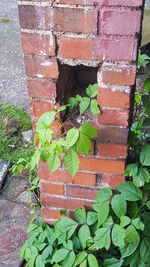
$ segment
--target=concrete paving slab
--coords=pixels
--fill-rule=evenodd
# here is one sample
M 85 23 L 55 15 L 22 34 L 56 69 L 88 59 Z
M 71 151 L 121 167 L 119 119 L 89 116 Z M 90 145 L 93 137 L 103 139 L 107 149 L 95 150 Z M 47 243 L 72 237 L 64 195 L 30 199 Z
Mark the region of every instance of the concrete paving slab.
M 0 18 L 7 18 L 11 21 L 7 23 L 0 23 L 0 101 L 7 102 L 20 105 L 26 109 L 28 108 L 27 93 L 26 83 L 26 79 L 23 62 L 23 58 L 20 39 L 20 32 L 18 16 L 17 0 L 0 0 Z

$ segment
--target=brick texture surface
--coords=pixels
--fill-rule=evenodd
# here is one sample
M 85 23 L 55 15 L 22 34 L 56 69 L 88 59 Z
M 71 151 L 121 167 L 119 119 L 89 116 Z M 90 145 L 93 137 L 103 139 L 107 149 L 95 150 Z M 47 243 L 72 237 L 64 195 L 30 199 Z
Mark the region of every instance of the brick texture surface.
M 67 95 L 69 88 L 73 90 L 68 93 L 74 96 L 74 84 L 76 84 L 76 88 L 83 92 L 88 74 L 82 75 L 77 74 L 77 68 L 72 67 L 80 64 L 80 68 L 89 67 L 97 67 L 95 74 L 99 86 L 97 99 L 102 113 L 96 116 L 92 116 L 87 112 L 85 116 L 97 130 L 98 137 L 93 142 L 91 153 L 87 156 L 79 155 L 80 163 L 78 171 L 73 180 L 62 163 L 54 173 L 51 173 L 46 163 L 40 162 L 38 169 L 38 176 L 40 180 L 41 200 L 43 221 L 52 224 L 62 216 L 61 209 L 67 209 L 67 215 L 70 216 L 70 211 L 83 206 L 90 208 L 92 201 L 94 201 L 97 191 L 104 187 L 110 187 L 114 188 L 125 181 L 124 172 L 128 148 L 128 137 L 133 104 L 134 88 L 136 76 L 137 50 L 139 43 L 141 24 L 143 0 L 61 0 L 57 1 L 35 0 L 20 0 L 18 5 L 21 30 L 21 38 L 25 67 L 32 120 L 34 131 L 38 119 L 44 112 L 53 110 L 60 106 L 60 102 L 57 102 L 62 89 L 62 95 Z M 59 115 L 50 126 L 53 132 L 53 139 L 58 138 L 63 132 L 62 122 Z M 74 127 L 73 123 L 70 118 L 65 126 L 65 130 Z M 62 64 L 72 66 L 70 70 L 66 72 L 69 68 L 63 68 Z M 89 75 L 96 83 L 96 78 L 92 77 L 93 70 Z M 65 100 L 61 98 L 61 103 Z

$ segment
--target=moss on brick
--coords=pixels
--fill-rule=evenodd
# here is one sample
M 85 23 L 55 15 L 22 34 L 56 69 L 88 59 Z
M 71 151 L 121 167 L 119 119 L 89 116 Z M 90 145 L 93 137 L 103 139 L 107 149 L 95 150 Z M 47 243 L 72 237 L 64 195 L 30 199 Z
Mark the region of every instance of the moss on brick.
M 33 154 L 34 150 L 34 148 L 33 144 L 25 145 L 22 141 L 22 131 L 24 131 L 28 130 L 32 128 L 31 121 L 29 115 L 20 107 L 10 104 L 0 103 L 0 158 L 3 159 L 8 160 L 12 163 L 14 163 L 21 157 L 25 157 L 23 158 L 29 157 Z

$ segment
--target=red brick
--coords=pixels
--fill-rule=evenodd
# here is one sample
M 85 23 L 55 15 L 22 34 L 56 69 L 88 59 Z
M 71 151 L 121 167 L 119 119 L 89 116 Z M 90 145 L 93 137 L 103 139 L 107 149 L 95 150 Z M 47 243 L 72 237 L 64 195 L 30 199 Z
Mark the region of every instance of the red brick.
M 56 44 L 55 43 L 55 39 L 53 35 L 47 35 L 31 33 L 22 33 L 21 36 L 22 46 L 24 54 L 26 54 L 33 55 L 31 54 L 40 55 L 46 55 L 51 56 L 55 55 Z
M 121 37 L 115 37 L 110 39 L 102 37 L 96 37 L 94 41 L 94 59 L 97 60 L 103 60 L 122 61 L 135 61 L 137 56 L 137 40 L 126 38 L 121 39 Z
M 108 157 L 118 159 L 125 159 L 127 155 L 127 149 L 128 149 L 127 145 L 121 145 L 113 144 L 105 143 L 107 144 L 100 143 L 98 146 L 98 154 L 103 157 Z
M 128 126 L 129 112 L 130 111 L 126 109 L 122 110 L 107 109 L 101 108 L 102 112 L 99 116 L 98 114 L 98 122 L 101 124 L 109 125 L 124 126 Z
M 110 39 L 101 37 L 96 37 L 95 39 L 79 38 L 60 36 L 59 41 L 59 57 L 62 58 L 78 59 L 91 60 L 103 60 L 130 61 L 134 61 L 136 60 L 137 52 L 137 40 L 131 39 L 121 39 L 117 37 L 118 38 Z
M 98 93 L 98 102 L 100 106 L 110 107 L 123 108 L 129 108 L 130 104 L 130 94 L 128 93 L 123 92 L 123 90 L 120 85 L 119 90 L 117 88 L 113 90 L 108 88 L 99 88 Z M 130 87 L 129 90 L 131 90 Z
M 80 5 L 95 5 L 93 4 L 97 1 L 93 0 L 85 0 L 87 1 L 83 0 L 59 0 L 60 5 L 61 4 L 65 4 Z
M 19 20 L 21 28 L 25 29 L 29 29 L 46 30 L 50 30 L 52 27 L 52 20 L 53 16 L 49 17 L 49 23 L 46 23 L 46 12 L 47 8 L 45 8 L 29 5 L 19 5 L 18 9 L 19 11 Z
M 103 65 L 102 70 L 102 74 L 101 72 L 102 78 L 102 82 L 107 83 L 105 84 L 123 85 L 133 85 L 135 84 L 136 72 L 136 66 L 134 65 L 127 65 L 115 64 L 107 63 Z
M 58 65 L 56 60 L 55 59 L 41 58 L 29 57 L 25 57 L 24 60 L 25 64 L 25 68 L 27 76 L 29 77 L 48 78 L 58 78 Z
M 109 10 L 105 9 L 99 14 L 101 14 L 100 19 L 100 30 L 101 34 L 109 34 L 128 35 L 135 35 L 140 29 L 141 19 L 140 21 L 141 16 L 141 12 L 140 10 L 136 11 L 128 10 Z M 119 27 L 115 26 L 118 25 L 119 25 Z
M 98 133 L 100 142 L 104 143 L 106 142 L 118 144 L 127 144 L 128 138 L 129 129 L 127 128 L 123 128 L 114 126 L 100 125 L 99 124 L 99 128 Z
M 40 101 L 32 101 L 30 105 L 31 107 L 31 112 L 33 116 L 38 117 L 42 115 L 44 113 L 48 111 L 52 111 L 54 109 L 53 105 L 49 104 L 51 103 Z
M 43 207 L 42 210 L 42 217 L 50 219 L 58 219 L 62 217 L 62 216 L 59 210 L 56 210 Z
M 62 35 L 59 39 L 59 57 L 62 58 L 79 59 L 86 59 L 84 60 L 92 59 L 93 49 L 93 41 L 89 39 L 79 38 L 74 38 L 63 36 Z
M 98 158 L 94 158 L 80 157 L 80 167 L 79 165 L 80 170 L 90 171 L 94 172 L 98 172 L 99 173 L 104 172 L 116 174 L 123 174 L 124 172 L 125 163 L 124 161 L 103 159 Z
M 56 96 L 56 86 L 53 82 L 44 80 L 40 81 L 41 80 L 28 80 L 27 83 L 29 96 L 34 98 L 45 99 L 50 99 L 54 100 Z
M 44 193 L 50 194 L 63 195 L 64 195 L 64 185 L 62 184 L 58 184 L 54 183 L 42 182 L 41 180 L 40 187 L 40 191 Z
M 117 186 L 125 181 L 125 177 L 120 175 L 115 175 L 104 173 L 100 175 L 102 176 L 101 177 L 102 181 L 103 181 L 109 185 L 109 186 L 113 188 L 117 187 Z
M 47 164 L 40 162 L 38 170 L 38 175 L 40 179 L 52 181 L 57 182 L 68 183 L 72 183 L 82 185 L 95 187 L 96 183 L 96 178 L 95 174 L 85 173 L 78 172 L 75 176 L 73 180 L 71 176 L 67 171 L 63 170 L 58 170 L 51 174 L 49 169 L 48 168 Z
M 97 31 L 97 14 L 95 11 L 91 10 L 87 10 L 70 8 L 61 8 L 59 7 L 54 9 L 54 30 L 60 32 L 64 32 L 83 33 L 90 33 L 95 34 Z
M 41 201 L 41 205 L 45 206 L 46 207 L 52 207 L 64 209 L 69 209 L 73 210 L 74 209 L 81 208 L 83 206 L 87 207 L 91 207 L 91 203 L 90 201 L 75 199 L 69 199 L 68 201 L 68 198 L 64 198 L 54 197 L 43 194 L 41 194 L 40 201 Z
M 134 1 L 128 0 L 114 0 L 116 1 L 112 0 L 100 0 L 99 4 L 109 6 L 123 6 L 130 7 L 139 6 L 143 5 L 143 0 L 132 0 Z
M 74 198 L 82 198 L 95 200 L 97 192 L 99 191 L 99 188 L 93 188 L 81 186 L 66 184 L 66 196 L 68 196 Z

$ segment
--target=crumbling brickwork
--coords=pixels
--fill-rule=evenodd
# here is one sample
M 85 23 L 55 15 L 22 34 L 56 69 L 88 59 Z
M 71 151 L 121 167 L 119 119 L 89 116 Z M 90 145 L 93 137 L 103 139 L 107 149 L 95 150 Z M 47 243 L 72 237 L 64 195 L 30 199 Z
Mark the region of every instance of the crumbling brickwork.
M 61 216 L 60 209 L 66 209 L 70 210 L 83 206 L 81 205 L 90 206 L 91 201 L 95 199 L 95 194 L 100 187 L 108 186 L 115 187 L 124 181 L 123 175 L 128 146 L 128 136 L 130 121 L 132 114 L 134 87 L 136 75 L 136 71 L 137 49 L 139 44 L 143 4 L 143 0 L 50 0 L 18 1 L 19 7 L 19 15 L 21 30 L 21 36 L 30 102 L 33 125 L 42 113 L 54 109 L 57 103 L 56 99 L 57 95 L 57 82 L 62 68 L 59 66 L 87 66 L 82 70 L 86 73 L 89 67 L 96 68 L 97 78 L 93 76 L 92 80 L 96 79 L 99 85 L 98 98 L 98 102 L 101 106 L 102 114 L 96 116 L 92 122 L 98 131 L 99 139 L 95 143 L 91 153 L 88 157 L 80 156 L 80 169 L 73 180 L 63 167 L 52 174 L 51 175 L 46 164 L 41 163 L 39 167 L 39 174 L 41 189 L 41 199 L 43 219 L 49 223 L 53 222 Z

